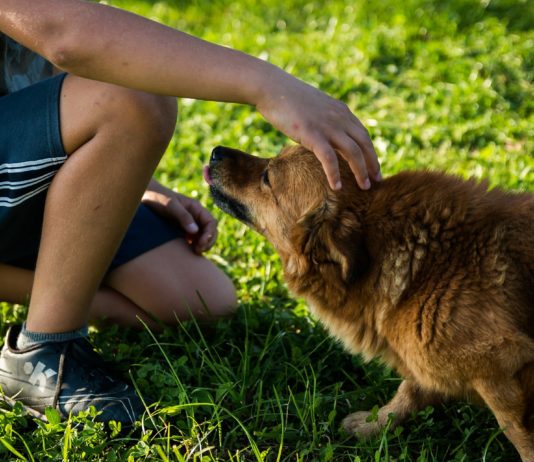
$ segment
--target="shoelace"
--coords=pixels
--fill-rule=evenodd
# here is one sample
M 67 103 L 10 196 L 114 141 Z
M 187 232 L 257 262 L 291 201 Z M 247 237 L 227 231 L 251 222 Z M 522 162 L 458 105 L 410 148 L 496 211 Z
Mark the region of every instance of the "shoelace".
M 66 353 L 69 347 L 72 342 L 65 342 L 65 343 L 60 354 L 60 358 L 58 368 L 58 377 L 57 379 L 53 402 L 53 408 L 57 410 L 65 419 L 66 417 L 58 406 L 59 397 L 63 381 L 63 377 L 64 365 Z

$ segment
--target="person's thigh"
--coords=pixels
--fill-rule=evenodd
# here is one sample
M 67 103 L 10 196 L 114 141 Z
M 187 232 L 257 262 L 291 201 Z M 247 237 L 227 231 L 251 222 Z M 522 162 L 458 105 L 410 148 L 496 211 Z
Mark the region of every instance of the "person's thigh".
M 228 276 L 205 257 L 195 254 L 183 239 L 174 239 L 144 253 L 111 271 L 103 283 L 126 297 L 143 310 L 165 323 L 170 324 L 193 317 L 197 319 L 209 319 L 231 315 L 234 311 L 237 303 L 235 289 Z

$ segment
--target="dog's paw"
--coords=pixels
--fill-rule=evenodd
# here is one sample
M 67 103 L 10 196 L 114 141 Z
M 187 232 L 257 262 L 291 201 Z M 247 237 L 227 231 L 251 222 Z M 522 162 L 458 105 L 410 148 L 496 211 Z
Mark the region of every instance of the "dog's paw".
M 380 433 L 383 427 L 383 425 L 376 420 L 368 421 L 372 413 L 364 411 L 361 411 L 350 414 L 342 420 L 342 425 L 346 431 L 355 435 L 359 438 L 364 439 L 370 438 Z

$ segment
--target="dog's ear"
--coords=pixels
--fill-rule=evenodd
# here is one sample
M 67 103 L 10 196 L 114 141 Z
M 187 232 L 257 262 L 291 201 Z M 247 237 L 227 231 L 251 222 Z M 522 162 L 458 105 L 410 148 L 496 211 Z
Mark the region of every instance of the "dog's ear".
M 349 284 L 360 278 L 369 268 L 369 257 L 365 245 L 365 241 L 362 230 L 362 226 L 355 212 L 348 209 L 340 210 L 335 200 L 328 199 L 313 207 L 300 218 L 292 233 L 292 243 L 297 255 L 302 256 L 299 262 L 293 262 L 303 269 L 308 269 L 310 265 L 319 266 L 319 271 L 329 271 L 334 270 L 339 271 L 344 282 Z

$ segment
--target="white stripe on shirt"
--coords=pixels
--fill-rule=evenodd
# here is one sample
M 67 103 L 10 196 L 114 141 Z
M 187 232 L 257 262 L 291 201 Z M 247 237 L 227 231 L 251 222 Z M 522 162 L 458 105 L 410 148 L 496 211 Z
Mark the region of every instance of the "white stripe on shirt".
M 16 163 L 10 163 L 0 164 L 0 173 L 17 173 L 36 170 L 63 163 L 67 159 L 67 155 L 62 157 L 55 157 L 31 161 L 28 161 Z
M 41 192 L 47 189 L 52 181 L 50 181 L 40 187 L 21 196 L 14 198 L 4 197 L 0 197 L 0 207 L 4 207 L 11 208 L 16 206 L 22 203 Z
M 52 171 L 38 177 L 30 179 L 17 181 L 6 181 L 0 182 L 0 189 L 5 189 L 12 190 L 23 189 L 38 183 L 55 175 L 58 171 Z

